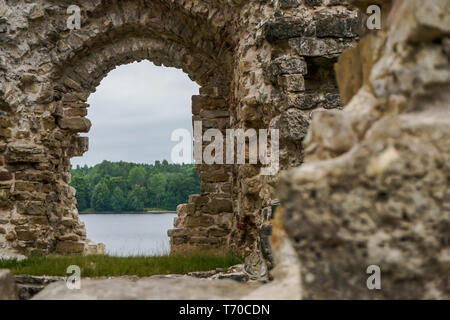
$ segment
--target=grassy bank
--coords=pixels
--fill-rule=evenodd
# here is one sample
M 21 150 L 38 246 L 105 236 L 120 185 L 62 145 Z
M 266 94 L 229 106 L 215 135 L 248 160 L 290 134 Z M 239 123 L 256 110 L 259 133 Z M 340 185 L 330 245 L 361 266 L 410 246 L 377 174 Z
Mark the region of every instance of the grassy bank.
M 36 275 L 59 276 L 67 276 L 66 269 L 71 265 L 76 265 L 80 267 L 82 277 L 116 276 L 133 275 L 142 277 L 155 275 L 174 274 L 184 274 L 194 271 L 206 271 L 218 268 L 226 268 L 241 263 L 241 260 L 230 254 L 216 254 L 193 253 L 186 255 L 178 254 L 150 257 L 114 257 L 105 255 L 97 256 L 72 256 L 68 257 L 62 256 L 32 257 L 22 261 L 8 260 L 0 260 L 0 269 L 11 269 L 12 273 L 17 275 L 21 274 Z

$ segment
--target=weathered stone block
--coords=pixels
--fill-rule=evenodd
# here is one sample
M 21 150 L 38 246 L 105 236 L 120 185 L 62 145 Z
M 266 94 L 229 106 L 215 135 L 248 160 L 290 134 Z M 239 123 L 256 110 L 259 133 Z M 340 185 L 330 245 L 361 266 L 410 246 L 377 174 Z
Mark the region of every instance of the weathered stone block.
M 224 237 L 230 234 L 231 230 L 227 229 L 217 228 L 218 227 L 213 227 L 209 229 L 208 230 L 208 236 L 213 237 Z
M 267 22 L 264 27 L 265 38 L 270 42 L 274 42 L 280 40 L 298 37 L 309 37 L 314 36 L 315 32 L 315 25 L 309 21 L 301 18 L 289 17 L 282 17 L 280 18 L 276 18 L 275 20 Z
M 32 241 L 36 240 L 37 236 L 37 232 L 36 231 L 31 229 L 27 226 L 19 226 L 15 228 L 16 235 L 18 240 L 25 241 Z
M 299 74 L 303 75 L 307 74 L 307 64 L 303 58 L 297 58 L 289 56 L 283 56 L 278 58 L 273 61 L 270 67 L 270 71 L 272 78 L 277 78 L 277 76 L 285 74 Z
M 44 147 L 40 146 L 34 144 L 21 142 L 15 142 L 8 144 L 7 149 L 6 160 L 11 163 L 16 162 L 20 162 L 24 163 L 29 162 L 40 162 L 45 160 Z
M 48 171 L 27 170 L 25 171 L 19 171 L 15 173 L 15 176 L 16 180 L 28 181 L 45 182 L 47 183 L 55 180 L 55 178 L 52 172 Z
M 437 164 L 442 156 L 449 154 L 450 146 L 447 142 L 450 137 L 449 119 L 438 112 L 434 114 L 410 114 L 394 117 L 385 117 L 374 124 L 363 140 L 344 155 L 327 161 L 312 161 L 284 177 L 279 194 L 282 199 L 284 226 L 300 258 L 302 265 L 302 289 L 306 299 L 443 299 L 450 297 L 447 248 L 450 216 L 449 209 L 438 195 L 437 189 L 446 188 L 447 167 Z M 344 142 L 335 135 L 345 128 L 351 129 L 344 120 L 346 114 L 336 112 L 337 131 L 326 133 L 329 147 L 337 148 Z M 380 266 L 382 290 L 368 290 L 366 268 L 371 265 Z M 414 139 L 410 139 L 410 132 L 414 132 Z M 420 230 L 415 228 L 421 224 Z M 350 145 L 342 149 L 349 149 Z
M 313 7 L 315 6 L 319 6 L 323 5 L 324 1 L 325 0 L 304 0 L 305 4 L 305 5 Z
M 211 214 L 216 214 L 221 213 L 232 212 L 233 208 L 232 201 L 227 199 L 212 199 L 210 202 L 203 206 L 202 211 L 203 212 Z
M 223 86 L 225 87 L 218 87 L 202 86 L 199 90 L 200 95 L 204 96 L 217 97 L 223 97 L 228 96 L 229 92 L 229 87 Z
M 280 0 L 279 3 L 281 9 L 285 9 L 298 7 L 300 4 L 300 0 Z
M 87 114 L 87 109 L 85 108 L 66 108 L 68 109 L 64 109 L 63 112 L 62 116 L 70 118 L 71 117 L 85 117 Z
M 49 223 L 48 217 L 46 216 L 34 216 L 29 219 L 29 222 L 32 226 L 33 224 L 38 225 L 48 225 Z
M 192 215 L 195 213 L 195 205 L 194 203 L 191 203 L 187 204 L 182 204 L 178 205 L 177 210 L 177 212 L 178 216 L 183 217 L 187 216 Z
M 58 241 L 56 247 L 56 252 L 60 254 L 66 255 L 77 254 L 84 254 L 85 244 L 81 242 L 65 241 Z
M 13 176 L 10 172 L 6 171 L 0 171 L 0 181 L 7 181 L 12 180 Z
M 15 181 L 15 190 L 20 192 L 21 191 L 32 192 L 36 191 L 37 192 L 41 191 L 43 186 L 41 183 L 37 182 Z
M 230 114 L 228 110 L 201 110 L 200 112 L 200 116 L 204 119 L 227 118 L 229 118 L 229 116 Z
M 215 220 L 215 222 L 214 224 L 219 227 L 225 229 L 231 229 L 233 225 L 234 214 L 232 213 L 222 213 L 219 215 L 214 216 Z
M 201 227 L 207 227 L 213 224 L 214 223 L 214 219 L 212 217 L 204 215 L 200 215 L 202 216 L 192 216 L 186 217 L 185 222 L 185 226 L 190 228 Z
M 196 245 L 203 245 L 212 246 L 221 244 L 222 240 L 218 238 L 202 237 L 191 237 L 189 240 L 189 244 Z
M 206 196 L 200 195 L 194 195 L 190 197 L 190 202 L 194 203 L 196 207 L 200 207 L 206 204 L 210 201 L 210 198 Z
M 352 42 L 340 40 L 332 39 L 322 39 L 302 37 L 303 38 L 294 38 L 289 40 L 289 45 L 296 51 L 298 55 L 302 56 L 311 57 L 337 57 L 344 50 L 352 45 Z
M 280 138 L 284 139 L 288 139 L 294 141 L 301 141 L 306 136 L 309 125 L 309 122 L 301 111 L 295 108 L 291 108 L 284 112 L 277 118 L 275 118 L 271 124 L 274 128 L 279 128 L 280 132 Z
M 283 75 L 279 76 L 278 81 L 279 85 L 289 92 L 301 92 L 305 90 L 305 81 L 303 76 L 301 75 L 294 74 L 291 74 L 287 75 Z
M 244 194 L 259 194 L 259 193 L 261 190 L 260 186 L 261 184 L 261 178 L 258 176 L 254 176 L 256 177 L 246 178 L 244 181 L 243 186 L 243 190 L 242 190 Z
M 177 251 L 177 246 L 184 245 L 185 243 L 186 245 L 189 240 L 189 238 L 185 236 L 171 236 L 171 251 Z
M 314 93 L 313 94 L 309 93 L 301 93 L 297 94 L 293 93 L 291 93 L 287 95 L 288 102 L 287 100 L 287 102 L 289 107 L 292 107 L 297 108 L 303 110 L 307 110 L 317 108 L 321 106 L 325 100 L 323 95 Z
M 10 129 L 0 128 L 0 137 L 3 138 L 8 139 L 12 137 L 12 133 Z
M 18 213 L 20 213 L 26 215 L 38 215 L 36 216 L 42 215 L 46 215 L 48 208 L 44 202 L 40 201 L 29 201 L 27 202 L 18 204 L 17 209 Z
M 78 132 L 85 132 L 83 133 L 89 132 L 89 131 L 91 127 L 91 122 L 87 119 L 83 117 L 71 117 L 69 118 L 62 118 L 58 120 L 58 125 L 63 129 L 65 129 Z
M 0 127 L 3 128 L 7 128 L 11 126 L 12 124 L 9 118 L 3 116 L 0 116 Z M 1 112 L 0 114 L 1 115 Z
M 66 77 L 63 82 L 67 87 L 77 90 L 81 90 L 81 84 L 76 81 L 68 77 Z
M 177 229 L 172 229 L 168 230 L 167 235 L 172 238 L 182 237 L 187 236 L 190 234 L 189 230 L 184 228 L 175 228 Z
M 338 108 L 342 106 L 342 104 L 340 100 L 340 95 L 337 93 L 328 93 L 330 94 L 325 94 L 325 99 L 323 105 L 324 108 L 327 109 L 331 109 Z
M 227 110 L 228 106 L 226 102 L 227 101 L 220 97 L 216 98 L 216 97 L 203 96 L 200 95 L 196 96 L 192 96 L 192 104 L 193 114 L 199 114 L 201 110 Z
M 57 237 L 58 240 L 63 241 L 68 241 L 77 242 L 81 240 L 80 236 L 76 234 L 70 233 L 69 233 Z
M 16 240 L 17 237 L 16 236 L 15 232 L 11 231 L 7 233 L 5 237 L 6 240 L 8 241 L 12 241 Z
M 361 35 L 363 29 L 361 16 L 356 13 L 358 12 L 337 14 L 334 12 L 321 11 L 316 14 L 314 18 L 316 26 L 316 36 L 320 38 L 330 37 L 343 38 L 352 38 Z
M 199 171 L 200 176 L 204 182 L 213 183 L 228 182 L 230 178 L 230 174 L 223 169 L 216 169 L 218 170 L 203 171 Z

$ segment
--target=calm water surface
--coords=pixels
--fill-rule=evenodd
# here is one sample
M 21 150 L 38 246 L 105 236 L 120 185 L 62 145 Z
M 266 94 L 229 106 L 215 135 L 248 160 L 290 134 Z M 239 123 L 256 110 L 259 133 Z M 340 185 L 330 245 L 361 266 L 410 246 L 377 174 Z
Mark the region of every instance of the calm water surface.
M 170 248 L 167 230 L 173 229 L 173 221 L 177 214 L 163 213 L 160 214 L 81 214 L 80 219 L 86 224 L 87 236 L 91 241 L 104 243 L 108 254 L 116 256 L 120 256 L 143 255 L 147 256 L 156 255 L 168 252 Z

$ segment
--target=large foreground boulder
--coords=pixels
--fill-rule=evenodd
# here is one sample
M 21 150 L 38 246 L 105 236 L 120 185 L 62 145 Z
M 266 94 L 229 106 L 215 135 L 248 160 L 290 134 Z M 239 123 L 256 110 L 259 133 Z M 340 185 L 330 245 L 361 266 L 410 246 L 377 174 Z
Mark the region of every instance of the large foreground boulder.
M 305 164 L 283 176 L 278 192 L 283 208 L 283 224 L 300 259 L 303 297 L 307 299 L 450 299 L 450 33 L 449 29 L 450 13 L 447 0 L 411 1 L 379 0 L 383 5 L 383 25 L 380 31 L 372 31 L 354 48 L 345 52 L 340 58 L 336 68 L 341 96 L 347 104 L 342 112 L 321 112 L 314 115 L 305 143 Z M 367 1 L 350 1 L 364 9 Z
M 450 117 L 441 115 L 411 114 L 381 121 L 368 132 L 365 141 L 350 152 L 338 158 L 310 163 L 290 173 L 289 179 L 285 179 L 282 188 L 285 227 L 294 244 L 302 265 L 303 294 L 305 298 L 326 298 L 359 299 L 377 298 L 400 299 L 434 299 L 450 298 L 450 191 L 449 187 L 450 171 Z M 371 264 L 381 268 L 381 290 L 368 290 L 367 280 L 371 274 L 365 273 Z

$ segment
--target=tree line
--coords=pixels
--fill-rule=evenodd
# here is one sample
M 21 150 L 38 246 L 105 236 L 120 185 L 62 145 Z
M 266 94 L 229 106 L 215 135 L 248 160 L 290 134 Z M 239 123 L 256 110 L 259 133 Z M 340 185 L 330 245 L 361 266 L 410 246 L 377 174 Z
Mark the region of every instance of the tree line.
M 72 170 L 72 177 L 71 184 L 76 190 L 77 207 L 80 212 L 91 210 L 96 211 L 140 211 L 151 208 L 167 210 L 175 210 L 178 204 L 187 202 L 190 194 L 200 193 L 200 180 L 194 164 L 170 164 L 165 160 L 161 162 L 157 161 L 153 164 L 137 164 L 125 162 L 113 162 L 105 161 L 92 167 L 84 166 L 78 166 Z

